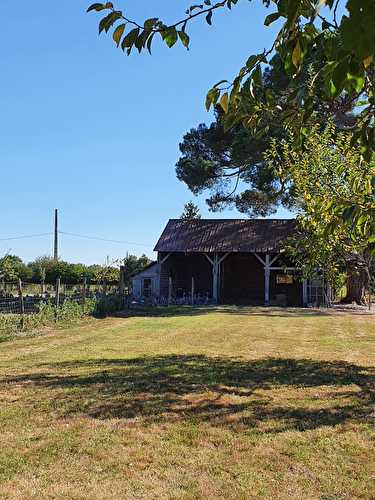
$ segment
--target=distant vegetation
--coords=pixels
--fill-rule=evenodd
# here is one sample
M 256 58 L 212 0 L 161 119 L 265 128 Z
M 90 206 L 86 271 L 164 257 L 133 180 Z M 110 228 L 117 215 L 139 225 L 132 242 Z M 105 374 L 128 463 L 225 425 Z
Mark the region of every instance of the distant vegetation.
M 124 259 L 120 259 L 109 265 L 87 265 L 80 263 L 71 263 L 61 260 L 56 261 L 50 257 L 45 256 L 36 258 L 33 262 L 24 263 L 20 257 L 13 255 L 6 255 L 0 259 L 0 280 L 7 282 L 15 281 L 20 278 L 22 281 L 27 282 L 54 284 L 58 276 L 64 284 L 75 284 L 80 283 L 86 278 L 88 282 L 100 283 L 104 282 L 111 283 L 118 283 L 120 275 L 119 266 L 124 264 L 125 268 L 127 281 L 130 283 L 131 275 L 139 271 L 152 261 L 145 255 L 139 257 L 132 255 L 127 255 Z

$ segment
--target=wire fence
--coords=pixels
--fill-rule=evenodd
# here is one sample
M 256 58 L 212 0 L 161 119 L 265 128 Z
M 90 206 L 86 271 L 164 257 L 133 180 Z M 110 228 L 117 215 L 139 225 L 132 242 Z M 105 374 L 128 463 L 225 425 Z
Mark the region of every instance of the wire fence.
M 54 285 L 42 283 L 33 283 L 23 282 L 20 280 L 12 282 L 0 282 L 0 314 L 35 314 L 39 312 L 43 306 L 47 304 L 54 305 L 58 307 L 69 301 L 83 304 L 87 299 L 96 299 L 111 295 L 118 294 L 120 290 L 118 286 L 102 284 L 88 284 L 84 282 L 77 284 L 64 284 L 58 279 Z

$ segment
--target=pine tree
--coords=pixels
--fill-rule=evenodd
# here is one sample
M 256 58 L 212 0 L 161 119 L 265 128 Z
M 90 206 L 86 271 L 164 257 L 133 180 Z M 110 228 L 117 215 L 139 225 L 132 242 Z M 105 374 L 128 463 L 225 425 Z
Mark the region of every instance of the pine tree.
M 184 205 L 184 209 L 182 215 L 181 213 L 180 219 L 186 220 L 201 219 L 201 216 L 200 211 L 198 206 L 196 205 L 191 201 Z

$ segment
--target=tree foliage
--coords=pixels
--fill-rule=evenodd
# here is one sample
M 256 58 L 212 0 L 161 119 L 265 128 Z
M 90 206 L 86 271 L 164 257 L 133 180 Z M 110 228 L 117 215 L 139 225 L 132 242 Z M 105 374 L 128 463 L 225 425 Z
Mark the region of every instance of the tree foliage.
M 375 96 L 374 92 L 375 16 L 375 3 L 371 0 L 321 0 L 314 2 L 307 0 L 263 0 L 264 5 L 273 11 L 263 20 L 266 27 L 276 21 L 281 22 L 281 27 L 271 47 L 258 54 L 251 54 L 234 79 L 224 79 L 214 85 L 207 95 L 206 104 L 208 109 L 213 105 L 219 104 L 225 113 L 224 125 L 227 130 L 236 124 L 241 123 L 255 134 L 261 135 L 268 120 L 276 119 L 294 128 L 296 140 L 301 142 L 307 134 L 307 126 L 314 112 L 316 100 L 332 107 L 337 106 L 337 97 L 343 96 L 342 109 L 344 113 L 349 101 L 358 105 L 357 119 L 352 126 L 351 143 L 360 142 L 361 152 L 368 160 L 375 149 Z M 131 19 L 122 11 L 115 8 L 112 2 L 95 3 L 89 7 L 88 11 L 104 12 L 104 16 L 99 23 L 99 33 L 112 31 L 115 44 L 129 55 L 134 47 L 140 52 L 151 49 L 154 38 L 158 35 L 169 48 L 179 42 L 188 48 L 190 41 L 187 31 L 189 23 L 195 18 L 204 17 L 208 24 L 212 24 L 214 13 L 225 8 L 232 9 L 240 0 L 225 0 L 219 1 L 205 0 L 200 4 L 191 6 L 180 20 L 167 24 L 156 16 L 139 23 Z M 263 69 L 275 53 L 279 55 L 287 76 L 289 92 L 281 105 L 273 91 L 264 87 L 262 75 Z M 299 78 L 306 62 L 309 67 L 309 78 Z M 318 52 L 322 63 L 318 68 L 314 63 Z M 317 86 L 323 92 L 316 92 Z
M 126 287 L 130 287 L 131 283 L 132 277 L 141 271 L 147 266 L 153 262 L 144 254 L 139 257 L 132 255 L 128 255 L 124 258 L 122 262 L 124 267 L 124 283 Z
M 237 210 L 249 216 L 265 216 L 274 213 L 279 205 L 289 208 L 294 204 L 287 188 L 281 184 L 264 162 L 263 155 L 267 149 L 271 138 L 276 137 L 280 139 L 285 136 L 285 132 L 277 121 L 268 122 L 265 134 L 261 136 L 257 136 L 240 124 L 235 125 L 227 131 L 224 126 L 225 114 L 220 106 L 215 106 L 215 121 L 208 127 L 204 124 L 199 125 L 196 129 L 192 129 L 184 136 L 183 141 L 180 145 L 181 156 L 176 166 L 176 173 L 179 180 L 183 181 L 195 195 L 209 190 L 210 194 L 206 201 L 211 211 L 218 211 L 228 206 L 235 206 Z M 280 101 L 285 98 L 287 91 L 287 80 L 279 57 L 274 57 L 271 66 L 263 75 L 264 85 L 277 91 Z
M 373 0 L 321 0 L 314 2 L 307 0 L 263 0 L 263 4 L 273 11 L 263 20 L 266 27 L 278 20 L 280 29 L 271 47 L 258 54 L 251 54 L 235 78 L 223 79 L 210 89 L 206 98 L 206 107 L 220 110 L 220 123 L 206 130 L 201 127 L 187 135 L 182 146 L 183 155 L 177 166 L 177 174 L 193 192 L 212 191 L 208 202 L 211 209 L 219 209 L 228 204 L 234 204 L 242 213 L 265 215 L 274 211 L 278 204 L 294 204 L 292 193 L 274 177 L 270 171 L 257 161 L 255 149 L 261 154 L 267 146 L 267 141 L 285 128 L 293 129 L 294 146 L 303 147 L 311 126 L 317 119 L 323 123 L 332 118 L 351 132 L 350 139 L 352 147 L 359 147 L 361 157 L 369 162 L 375 150 L 375 68 L 374 64 L 375 42 L 375 4 Z M 169 48 L 179 42 L 188 48 L 190 41 L 187 31 L 189 23 L 199 17 L 205 17 L 208 24 L 212 23 L 214 13 L 226 7 L 230 9 L 240 0 L 207 1 L 191 6 L 180 20 L 168 25 L 156 16 L 141 23 L 129 19 L 122 11 L 116 10 L 111 2 L 92 4 L 88 11 L 104 11 L 105 17 L 100 21 L 99 32 L 112 30 L 115 43 L 129 55 L 134 47 L 140 52 L 151 49 L 155 36 L 159 36 Z M 243 158 L 235 154 L 237 144 L 245 145 Z M 360 217 L 360 206 L 357 211 L 347 212 L 355 216 Z M 236 187 L 247 184 L 239 195 Z M 248 133 L 240 132 L 240 126 L 244 126 Z M 254 157 L 251 152 L 251 143 L 254 148 Z M 375 191 L 373 179 L 373 196 Z
M 191 201 L 184 205 L 184 209 L 180 217 L 180 219 L 187 220 L 201 219 L 201 216 L 200 211 L 198 206 Z
M 24 281 L 39 283 L 55 284 L 58 276 L 64 284 L 73 284 L 82 283 L 85 278 L 89 283 L 108 284 L 117 284 L 119 281 L 119 264 L 121 261 L 116 261 L 102 265 L 97 264 L 91 265 L 87 265 L 80 263 L 71 263 L 61 260 L 57 261 L 48 256 L 39 257 L 27 264 L 22 261 L 18 256 L 7 255 L 0 259 L 0 280 L 7 282 L 13 282 L 20 278 Z M 136 261 L 136 270 L 140 270 L 151 262 L 144 254 L 140 257 L 132 256 L 127 256 L 123 261 L 129 267 L 131 262 Z
M 9 281 L 14 281 L 20 278 L 24 280 L 29 279 L 32 274 L 29 269 L 22 261 L 18 256 L 6 254 L 3 258 L 0 259 L 0 279 L 6 282 Z
M 182 155 L 176 166 L 177 177 L 186 184 L 193 193 L 197 194 L 207 190 L 210 191 L 210 197 L 206 200 L 211 210 L 219 210 L 229 206 L 235 206 L 238 211 L 249 216 L 266 216 L 276 212 L 279 206 L 289 209 L 294 208 L 293 185 L 282 183 L 273 170 L 267 167 L 263 156 L 273 138 L 279 140 L 286 137 L 286 130 L 278 120 L 268 120 L 262 135 L 256 135 L 239 123 L 226 131 L 223 122 L 225 115 L 220 106 L 215 106 L 215 121 L 208 127 L 202 124 L 185 135 L 180 147 Z M 323 123 L 333 117 L 336 124 L 344 129 L 354 123 L 353 107 L 345 96 L 338 96 L 334 101 L 335 112 L 320 99 L 314 103 L 314 119 Z M 263 75 L 263 87 L 275 94 L 278 103 L 282 104 L 291 91 L 288 85 L 288 77 L 280 57 L 276 55 Z M 299 79 L 308 79 L 309 66 L 305 61 Z M 316 53 L 314 66 L 322 68 L 321 54 Z
M 295 138 L 293 133 L 280 144 L 274 140 L 266 156 L 268 164 L 284 182 L 293 184 L 298 211 L 298 219 L 302 232 L 290 242 L 289 250 L 304 272 L 306 276 L 312 276 L 317 269 L 323 271 L 326 278 L 331 284 L 335 284 L 341 270 L 345 268 L 363 277 L 363 288 L 370 283 L 375 269 L 375 200 L 373 196 L 373 181 L 375 173 L 375 160 L 365 161 L 362 156 L 360 148 L 351 146 L 351 133 L 337 130 L 330 121 L 323 130 L 320 124 L 314 126 L 307 137 L 305 148 L 296 150 L 294 143 Z M 363 301 L 363 296 L 354 298 L 359 302 Z

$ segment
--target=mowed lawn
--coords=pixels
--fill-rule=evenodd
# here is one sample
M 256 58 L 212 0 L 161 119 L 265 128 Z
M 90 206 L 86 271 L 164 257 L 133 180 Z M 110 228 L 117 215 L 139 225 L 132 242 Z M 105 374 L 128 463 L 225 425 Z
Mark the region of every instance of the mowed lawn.
M 375 499 L 375 440 L 374 417 L 375 316 L 344 313 L 319 314 L 312 311 L 253 308 L 188 309 L 162 311 L 161 315 L 93 320 L 74 328 L 47 332 L 39 336 L 0 343 L 0 498 L 139 499 L 229 499 L 273 498 L 282 499 Z

